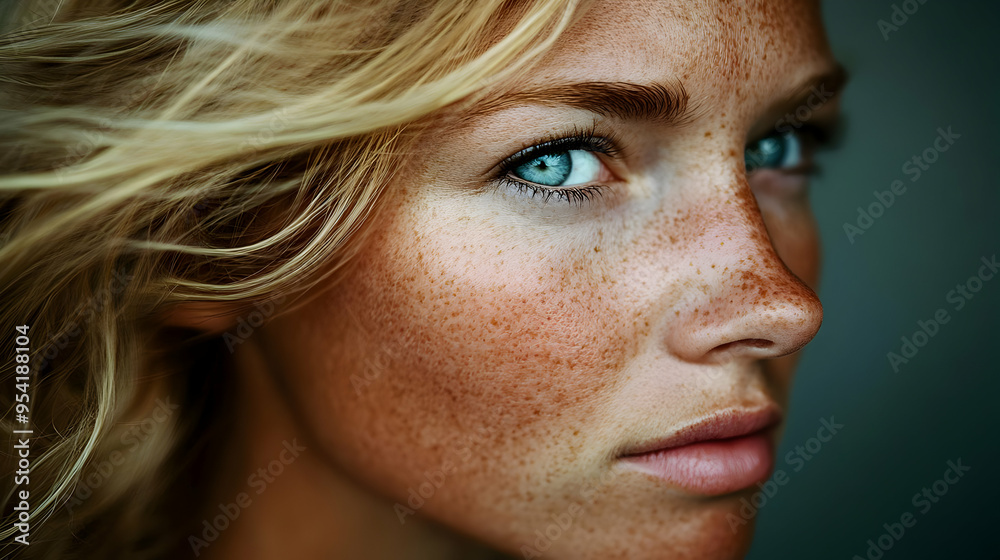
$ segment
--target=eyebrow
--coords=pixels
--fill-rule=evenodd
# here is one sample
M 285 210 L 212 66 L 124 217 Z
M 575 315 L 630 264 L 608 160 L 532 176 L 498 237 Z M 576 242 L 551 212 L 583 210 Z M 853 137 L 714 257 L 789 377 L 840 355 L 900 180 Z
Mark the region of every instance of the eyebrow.
M 523 105 L 536 104 L 547 106 L 567 106 L 582 109 L 607 117 L 613 117 L 623 120 L 642 120 L 667 124 L 677 124 L 690 115 L 689 106 L 690 97 L 681 84 L 672 85 L 663 83 L 640 84 L 627 82 L 600 82 L 594 81 L 562 84 L 503 94 L 480 101 L 464 116 L 463 120 L 471 120 L 493 112 Z
M 462 114 L 461 121 L 468 122 L 495 112 L 520 106 L 535 104 L 545 106 L 566 106 L 585 110 L 602 116 L 634 121 L 646 121 L 661 124 L 683 124 L 694 116 L 695 111 L 689 95 L 682 83 L 669 84 L 661 81 L 645 84 L 617 81 L 612 82 L 586 81 L 534 88 L 499 94 L 479 101 Z M 802 104 L 817 89 L 831 93 L 831 98 L 836 97 L 847 83 L 848 75 L 844 67 L 837 62 L 832 68 L 792 88 L 791 92 L 780 105 L 794 107 Z

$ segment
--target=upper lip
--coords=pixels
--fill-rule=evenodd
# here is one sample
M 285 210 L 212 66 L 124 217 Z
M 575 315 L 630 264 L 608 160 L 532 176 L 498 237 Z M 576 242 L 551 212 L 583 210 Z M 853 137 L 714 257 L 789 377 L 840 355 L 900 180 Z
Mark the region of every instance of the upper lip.
M 748 435 L 771 427 L 779 423 L 783 417 L 778 406 L 770 405 L 762 408 L 749 410 L 743 409 L 724 409 L 685 427 L 679 429 L 667 437 L 650 441 L 625 450 L 624 456 L 638 455 L 682 446 L 697 442 L 733 438 Z

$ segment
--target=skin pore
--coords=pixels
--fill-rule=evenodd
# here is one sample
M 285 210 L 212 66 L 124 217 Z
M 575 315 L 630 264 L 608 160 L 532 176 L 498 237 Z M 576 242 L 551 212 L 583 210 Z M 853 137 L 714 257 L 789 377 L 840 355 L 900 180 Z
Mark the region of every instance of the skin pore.
M 753 522 L 732 529 L 726 519 L 756 487 L 720 495 L 698 495 L 621 465 L 622 450 L 664 437 L 707 417 L 730 411 L 785 410 L 796 352 L 817 333 L 823 314 L 817 295 L 819 241 L 807 197 L 810 126 L 792 122 L 788 133 L 803 141 L 801 160 L 744 171 L 744 152 L 819 91 L 833 91 L 839 78 L 821 26 L 818 3 L 799 0 L 612 1 L 602 1 L 564 35 L 538 66 L 473 110 L 443 116 L 386 192 L 362 248 L 336 286 L 258 329 L 232 356 L 241 408 L 227 485 L 215 489 L 206 517 L 244 491 L 254 500 L 202 555 L 219 558 L 474 558 L 489 545 L 521 559 L 525 545 L 550 558 L 740 558 L 749 547 Z M 527 148 L 564 137 L 601 138 L 603 152 L 573 145 L 574 155 L 595 169 L 588 190 L 570 194 L 517 185 L 502 160 Z M 585 107 L 587 98 L 626 96 L 638 92 L 671 96 L 640 109 L 596 112 Z M 245 478 L 275 460 L 292 439 L 305 448 L 258 494 Z M 832 95 L 808 106 L 811 123 L 834 122 L 838 103 Z M 567 516 L 572 522 L 538 551 L 538 534 Z M 433 495 L 412 501 L 415 490 L 432 481 Z M 579 84 L 554 97 L 537 94 L 560 85 Z

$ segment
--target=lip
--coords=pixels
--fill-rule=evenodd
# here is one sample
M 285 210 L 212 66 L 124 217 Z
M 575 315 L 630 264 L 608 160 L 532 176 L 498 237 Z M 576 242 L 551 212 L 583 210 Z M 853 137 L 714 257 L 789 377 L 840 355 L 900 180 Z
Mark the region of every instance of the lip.
M 781 413 L 775 405 L 754 410 L 732 409 L 723 410 L 682 429 L 667 437 L 642 444 L 627 450 L 620 458 L 626 466 L 661 479 L 672 485 L 693 493 L 705 495 L 719 495 L 737 491 L 767 479 L 774 465 L 772 434 L 774 427 L 781 422 Z

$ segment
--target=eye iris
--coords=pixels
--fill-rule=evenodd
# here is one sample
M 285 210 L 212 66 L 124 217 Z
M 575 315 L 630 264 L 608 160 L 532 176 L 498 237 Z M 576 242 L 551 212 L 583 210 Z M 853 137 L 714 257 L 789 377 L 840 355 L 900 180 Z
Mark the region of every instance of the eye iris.
M 745 150 L 744 158 L 747 171 L 751 171 L 758 168 L 765 167 L 774 168 L 779 167 L 785 156 L 786 147 L 782 137 L 771 136 L 760 140 Z
M 523 179 L 535 183 L 548 186 L 559 186 L 570 176 L 573 167 L 570 155 L 564 151 L 563 153 L 543 155 L 513 169 L 517 175 Z

